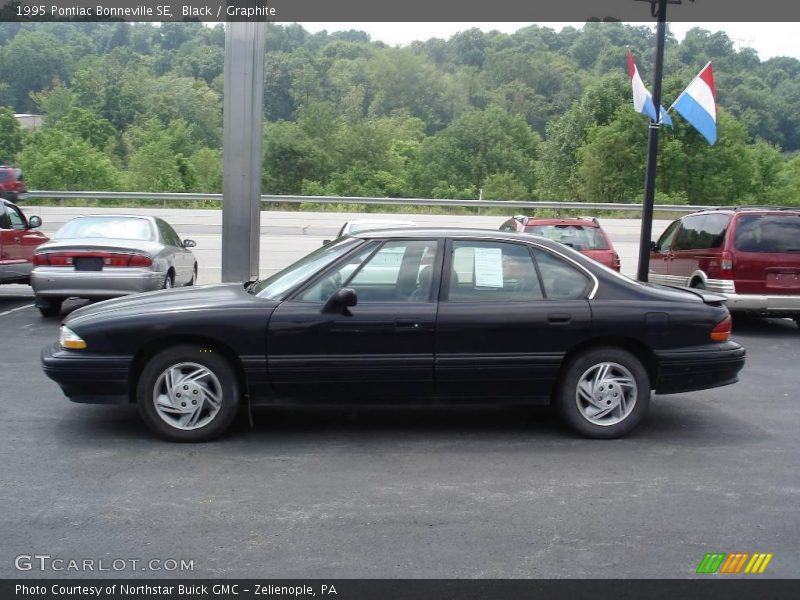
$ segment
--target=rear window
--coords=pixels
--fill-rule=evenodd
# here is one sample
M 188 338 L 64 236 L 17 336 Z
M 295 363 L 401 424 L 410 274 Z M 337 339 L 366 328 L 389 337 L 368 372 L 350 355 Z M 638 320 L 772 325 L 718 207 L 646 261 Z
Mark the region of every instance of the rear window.
M 155 240 L 154 232 L 149 220 L 140 218 L 112 217 L 79 217 L 65 224 L 55 235 L 53 239 L 102 238 L 147 241 Z
M 735 233 L 734 246 L 739 251 L 765 253 L 788 253 L 795 252 L 800 253 L 800 217 L 795 215 L 743 215 L 738 220 Z
M 609 250 L 608 245 L 604 236 L 599 228 L 595 227 L 586 227 L 579 225 L 529 225 L 524 229 L 528 233 L 541 236 L 567 245 L 577 250 Z

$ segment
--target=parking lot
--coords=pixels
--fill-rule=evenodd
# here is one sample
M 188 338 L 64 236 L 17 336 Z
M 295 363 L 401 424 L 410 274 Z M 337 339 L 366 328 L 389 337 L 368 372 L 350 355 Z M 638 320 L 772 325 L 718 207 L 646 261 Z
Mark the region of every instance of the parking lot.
M 97 576 L 487 578 L 691 578 L 706 552 L 772 552 L 774 557 L 763 577 L 800 577 L 800 412 L 797 395 L 800 332 L 792 320 L 736 319 L 733 338 L 748 348 L 748 362 L 737 385 L 713 390 L 653 398 L 648 419 L 628 439 L 596 442 L 573 436 L 548 409 L 354 409 L 348 408 L 258 409 L 252 429 L 244 416 L 222 440 L 204 445 L 178 445 L 159 441 L 146 430 L 134 407 L 72 405 L 40 371 L 39 350 L 56 339 L 59 321 L 38 316 L 28 287 L 0 287 L 0 457 L 2 461 L 0 577 L 58 577 L 65 572 L 16 571 L 13 560 L 20 554 L 45 554 L 66 559 L 184 559 L 194 561 L 192 572 L 137 571 L 88 574 Z M 292 253 L 316 246 L 329 231 L 275 231 L 265 247 Z M 83 303 L 70 300 L 64 313 Z

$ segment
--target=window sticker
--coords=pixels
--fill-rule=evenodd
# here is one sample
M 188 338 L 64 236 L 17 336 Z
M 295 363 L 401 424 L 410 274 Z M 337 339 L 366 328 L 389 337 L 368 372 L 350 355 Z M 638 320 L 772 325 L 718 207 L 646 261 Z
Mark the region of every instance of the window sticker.
M 475 248 L 475 287 L 503 288 L 502 250 L 499 248 Z

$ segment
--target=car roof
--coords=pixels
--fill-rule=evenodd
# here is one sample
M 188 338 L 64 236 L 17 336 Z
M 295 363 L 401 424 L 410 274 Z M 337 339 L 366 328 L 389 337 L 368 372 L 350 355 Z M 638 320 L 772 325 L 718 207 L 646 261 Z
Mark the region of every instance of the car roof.
M 103 218 L 126 219 L 145 219 L 151 221 L 151 222 L 161 218 L 148 215 L 124 214 L 109 213 L 107 214 L 90 214 L 78 215 L 74 217 L 71 220 L 82 218 Z
M 728 207 L 716 209 L 708 209 L 695 212 L 684 216 L 704 215 L 713 214 L 727 214 L 731 215 L 740 214 L 787 214 L 793 216 L 800 213 L 800 207 L 769 207 L 747 206 L 741 207 Z
M 444 237 L 462 239 L 479 239 L 531 242 L 532 240 L 546 242 L 548 246 L 554 246 L 556 243 L 543 237 L 526 233 L 507 232 L 491 229 L 460 228 L 450 227 L 414 227 L 416 228 L 367 231 L 361 233 L 353 234 L 352 237 L 367 239 L 383 239 L 387 238 L 396 239 L 429 239 L 433 237 L 439 238 Z
M 598 228 L 599 224 L 591 220 L 583 218 L 537 218 L 533 217 L 528 219 L 524 226 L 539 225 L 555 225 L 576 226 L 594 228 Z

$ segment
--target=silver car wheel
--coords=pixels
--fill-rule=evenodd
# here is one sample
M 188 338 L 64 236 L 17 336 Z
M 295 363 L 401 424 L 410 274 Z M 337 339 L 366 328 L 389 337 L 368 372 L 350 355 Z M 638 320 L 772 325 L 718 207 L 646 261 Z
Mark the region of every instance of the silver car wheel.
M 171 277 L 170 274 L 167 274 L 164 282 L 163 289 L 171 289 L 173 286 L 173 282 Z
M 586 420 L 595 425 L 606 426 L 614 425 L 621 422 L 629 416 L 635 407 L 638 393 L 638 389 L 634 375 L 625 367 L 615 362 L 603 362 L 594 365 L 585 371 L 578 380 L 575 398 L 580 413 Z
M 215 419 L 222 404 L 222 387 L 216 375 L 205 366 L 190 362 L 176 364 L 164 370 L 156 381 L 153 391 L 153 402 L 159 416 L 169 425 L 179 430 L 192 430 L 202 428 Z

